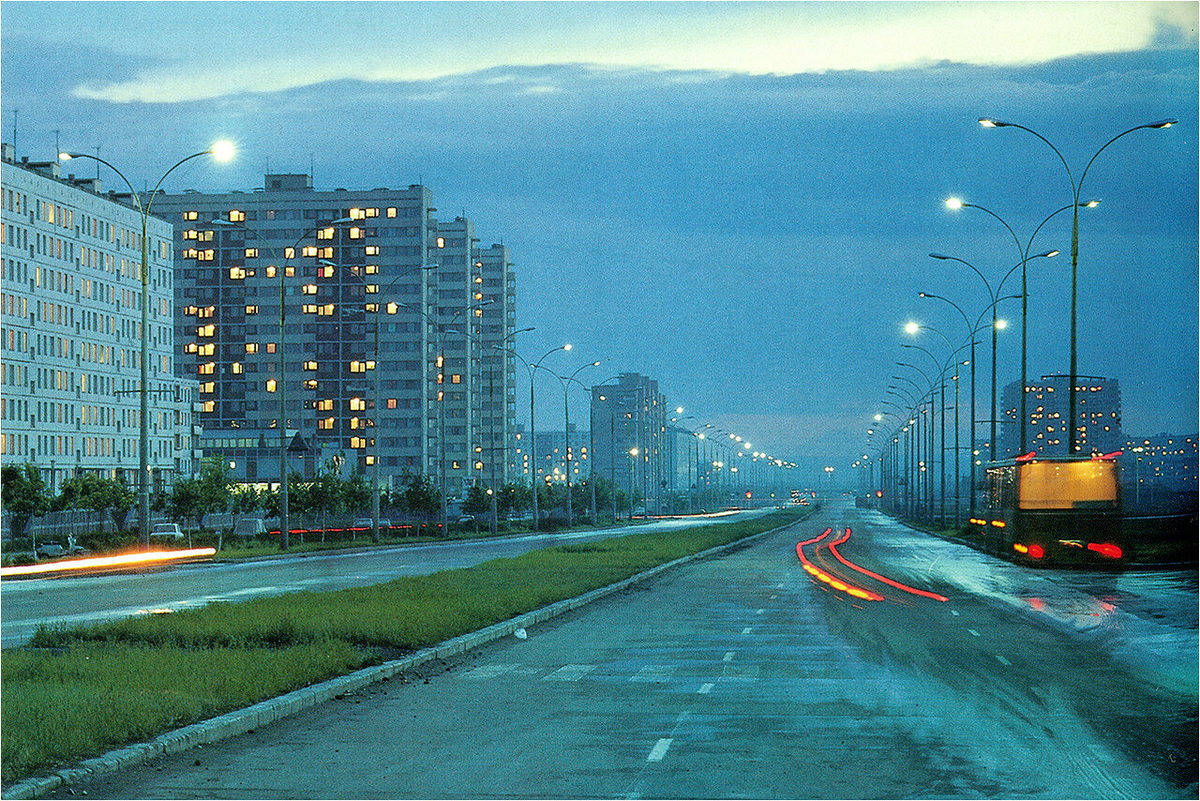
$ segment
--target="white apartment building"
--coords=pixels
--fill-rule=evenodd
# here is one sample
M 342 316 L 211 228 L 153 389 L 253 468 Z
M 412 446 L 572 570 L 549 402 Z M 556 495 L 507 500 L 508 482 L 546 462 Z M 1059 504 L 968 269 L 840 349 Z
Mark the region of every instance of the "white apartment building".
M 67 477 L 87 472 L 110 478 L 123 477 L 133 488 L 137 485 L 140 429 L 141 215 L 124 203 L 129 195 L 103 194 L 99 179 L 62 175 L 59 162 L 16 161 L 13 146 L 4 143 L 0 160 L 0 258 L 3 270 L 0 285 L 0 459 L 4 465 L 34 463 L 54 492 Z M 148 222 L 150 307 L 149 360 L 151 488 L 156 492 L 169 488 L 177 477 L 196 473 L 192 400 L 195 383 L 176 378 L 172 324 L 174 312 L 172 225 L 153 216 Z

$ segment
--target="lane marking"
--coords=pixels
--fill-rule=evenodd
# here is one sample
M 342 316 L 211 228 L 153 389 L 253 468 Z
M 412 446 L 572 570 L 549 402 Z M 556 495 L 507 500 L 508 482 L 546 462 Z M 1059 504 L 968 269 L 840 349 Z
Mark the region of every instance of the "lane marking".
M 698 691 L 698 694 L 709 694 L 715 686 L 713 683 L 705 683 L 701 685 Z
M 489 665 L 477 667 L 463 674 L 463 678 L 480 679 L 490 679 L 514 671 L 520 664 L 491 664 Z
M 651 683 L 664 683 L 670 680 L 676 668 L 674 665 L 648 665 L 641 668 L 637 675 L 630 677 L 630 682 Z
M 576 665 L 568 664 L 551 673 L 541 678 L 544 681 L 579 681 L 582 677 L 596 669 L 596 665 Z
M 959 612 L 955 610 L 951 610 L 952 615 L 955 616 L 959 616 Z
M 973 629 L 968 629 L 968 631 L 972 636 L 979 637 L 981 636 L 978 631 L 977 631 Z
M 751 627 L 746 627 L 741 631 L 742 635 L 748 635 L 751 633 L 752 629 Z
M 766 610 L 762 608 L 760 608 L 756 610 L 756 614 L 759 615 L 763 614 Z
M 667 752 L 672 742 L 672 738 L 659 739 L 648 755 L 646 762 L 654 762 L 661 761 Z
M 1003 656 L 999 655 L 996 655 L 996 659 L 1004 665 L 1007 666 L 1012 666 L 1011 662 Z
M 726 652 L 723 658 L 723 662 L 728 663 L 732 661 L 736 652 L 734 651 Z

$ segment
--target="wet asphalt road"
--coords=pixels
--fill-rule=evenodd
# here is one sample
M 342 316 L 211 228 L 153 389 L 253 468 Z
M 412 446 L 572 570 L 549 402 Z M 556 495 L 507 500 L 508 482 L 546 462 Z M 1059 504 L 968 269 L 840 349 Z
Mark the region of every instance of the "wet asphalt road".
M 1031 571 L 901 528 L 876 513 L 844 507 L 824 510 L 790 531 L 774 534 L 730 555 L 680 568 L 653 582 L 466 656 L 337 700 L 256 732 L 135 769 L 87 789 L 90 797 L 219 798 L 727 797 L 779 798 L 999 797 L 1016 798 L 1196 797 L 1197 732 L 1195 575 L 1105 578 Z M 805 548 L 811 562 L 839 583 L 876 592 L 883 599 L 866 601 L 809 575 L 797 557 L 796 543 L 818 537 L 826 527 L 853 535 L 835 548 L 846 561 L 906 587 L 947 597 L 944 602 L 881 582 L 842 564 L 821 544 Z
M 448 569 L 470 566 L 497 557 L 509 557 L 552 545 L 647 531 L 662 531 L 760 515 L 771 510 L 753 510 L 726 517 L 719 516 L 661 520 L 630 527 L 515 536 L 329 553 L 311 553 L 232 563 L 200 563 L 147 572 L 4 581 L 0 588 L 0 642 L 5 648 L 24 644 L 40 625 L 81 625 L 146 614 L 154 610 L 180 610 L 218 601 L 237 601 L 304 590 L 323 591 L 385 582 L 404 575 L 422 575 Z

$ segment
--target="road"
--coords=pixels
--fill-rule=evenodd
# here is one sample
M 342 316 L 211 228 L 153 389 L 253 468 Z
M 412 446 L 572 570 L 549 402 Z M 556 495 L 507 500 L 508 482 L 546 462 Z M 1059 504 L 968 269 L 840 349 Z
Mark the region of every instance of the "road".
M 7 647 L 22 645 L 42 625 L 80 625 L 140 615 L 163 609 L 175 611 L 218 601 L 235 601 L 304 590 L 321 591 L 380 583 L 405 575 L 419 575 L 477 564 L 494 558 L 514 556 L 553 544 L 594 539 L 645 531 L 666 531 L 693 525 L 705 525 L 761 515 L 770 509 L 743 511 L 730 516 L 659 520 L 637 526 L 551 534 L 530 534 L 487 539 L 391 547 L 350 552 L 307 554 L 233 563 L 201 563 L 150 572 L 5 581 L 0 587 L 0 645 Z
M 1021 798 L 1196 797 L 1197 735 L 1195 575 L 1098 577 L 1032 571 L 905 529 L 872 511 L 840 506 L 733 553 L 680 568 L 649 583 L 463 657 L 373 686 L 246 735 L 140 767 L 88 788 L 91 798 L 410 798 L 543 797 L 774 798 L 997 797 Z M 796 544 L 819 538 L 827 527 L 832 534 L 802 549 L 813 566 L 844 587 L 860 587 L 881 598 L 867 601 L 810 574 L 797 556 Z M 846 566 L 828 547 L 850 528 L 852 535 L 834 547 L 845 561 L 894 582 L 890 585 Z M 1130 657 L 1153 644 L 1154 660 Z

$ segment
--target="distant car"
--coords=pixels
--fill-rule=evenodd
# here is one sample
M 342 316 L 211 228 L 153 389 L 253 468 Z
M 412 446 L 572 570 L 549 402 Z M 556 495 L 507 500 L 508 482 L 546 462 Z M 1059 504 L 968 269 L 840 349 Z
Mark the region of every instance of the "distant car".
M 57 558 L 75 555 L 82 555 L 87 553 L 86 549 L 79 545 L 75 544 L 72 537 L 68 537 L 68 545 L 65 547 L 58 543 L 47 542 L 40 545 L 34 550 L 38 558 Z
M 154 537 L 174 539 L 183 539 L 184 535 L 178 524 L 174 523 L 159 523 L 154 524 L 149 534 L 150 537 Z
M 364 518 L 358 518 L 354 520 L 353 528 L 365 528 L 370 529 L 374 527 L 373 518 L 368 517 Z M 379 529 L 390 529 L 391 525 L 390 520 L 385 518 L 380 518 L 379 523 Z
M 456 522 L 460 524 L 474 522 L 475 518 L 472 516 L 466 514 L 459 516 Z

